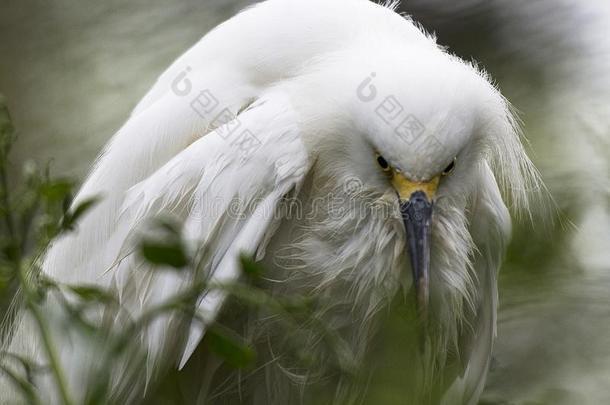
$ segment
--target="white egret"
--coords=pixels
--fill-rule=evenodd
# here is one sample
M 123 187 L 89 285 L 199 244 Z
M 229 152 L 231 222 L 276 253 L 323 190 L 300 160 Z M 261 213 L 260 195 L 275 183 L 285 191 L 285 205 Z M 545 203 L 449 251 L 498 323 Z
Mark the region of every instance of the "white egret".
M 537 175 L 523 149 L 509 106 L 482 70 L 451 55 L 412 21 L 393 12 L 394 4 L 383 6 L 364 0 L 270 0 L 248 9 L 215 29 L 173 63 L 159 79 L 105 149 L 78 195 L 76 202 L 101 193 L 105 199 L 82 221 L 77 232 L 56 242 L 45 257 L 43 272 L 62 283 L 92 283 L 117 291 L 122 303 L 134 316 L 184 289 L 192 280 L 181 272 L 144 272 L 144 262 L 133 253 L 133 230 L 147 219 L 168 211 L 185 222 L 185 236 L 192 246 L 208 246 L 210 253 L 204 267 L 210 281 L 228 283 L 239 277 L 238 258 L 241 251 L 256 256 L 279 282 L 268 284 L 271 290 L 330 296 L 337 304 L 324 320 L 342 336 L 360 361 L 374 332 L 378 311 L 388 305 L 406 279 L 405 289 L 415 286 L 417 307 L 435 340 L 423 363 L 404 365 L 441 374 L 445 403 L 476 403 L 484 385 L 495 334 L 497 295 L 496 277 L 510 232 L 510 216 L 499 189 L 516 209 L 527 209 L 528 190 L 537 187 Z M 162 370 L 186 364 L 207 330 L 197 322 L 183 328 L 169 315 L 155 322 L 142 337 L 148 360 L 140 382 L 122 382 L 126 368 L 116 367 L 116 384 L 128 384 L 128 398 L 141 398 L 146 384 Z M 240 395 L 254 403 L 294 403 L 308 387 L 279 362 L 269 361 L 258 370 L 265 384 L 243 385 Z M 68 338 L 57 320 L 54 332 L 71 391 L 77 400 L 86 381 L 86 367 L 95 361 L 84 342 Z M 19 320 L 9 350 L 28 355 L 40 353 L 33 327 L 25 316 Z M 215 289 L 201 296 L 197 309 L 205 319 L 214 320 L 225 301 L 225 293 Z M 308 215 L 279 215 L 276 209 L 287 194 L 295 198 Z M 51 301 L 46 306 L 50 320 L 60 318 L 58 304 Z M 336 401 L 348 401 L 348 396 L 338 384 Z M 211 381 L 214 367 L 208 366 L 200 381 Z M 451 356 L 460 367 L 446 366 Z M 375 208 L 391 207 L 381 216 Z M 316 351 L 316 342 L 307 350 Z

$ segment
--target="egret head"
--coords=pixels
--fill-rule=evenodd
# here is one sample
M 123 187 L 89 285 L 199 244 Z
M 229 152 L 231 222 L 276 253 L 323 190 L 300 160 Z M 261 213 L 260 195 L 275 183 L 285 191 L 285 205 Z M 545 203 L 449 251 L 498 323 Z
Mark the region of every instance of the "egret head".
M 299 107 L 304 113 L 304 124 L 313 135 L 310 146 L 315 150 L 318 168 L 340 182 L 355 177 L 361 182 L 363 194 L 383 199 L 395 205 L 399 214 L 395 220 L 400 223 L 404 237 L 402 244 L 410 266 L 420 312 L 427 315 L 430 298 L 436 295 L 436 301 L 450 299 L 453 307 L 461 308 L 457 301 L 469 303 L 475 300 L 473 284 L 476 276 L 472 274 L 471 257 L 476 248 L 471 237 L 469 224 L 475 198 L 482 188 L 490 188 L 488 174 L 492 180 L 491 187 L 504 188 L 506 197 L 517 206 L 525 203 L 527 190 L 535 188 L 536 178 L 535 171 L 524 151 L 507 102 L 484 74 L 474 66 L 448 54 L 436 47 L 411 49 L 388 43 L 362 51 L 329 57 L 304 83 L 302 90 L 308 94 L 299 99 L 315 100 Z M 371 238 L 386 238 L 382 230 Z

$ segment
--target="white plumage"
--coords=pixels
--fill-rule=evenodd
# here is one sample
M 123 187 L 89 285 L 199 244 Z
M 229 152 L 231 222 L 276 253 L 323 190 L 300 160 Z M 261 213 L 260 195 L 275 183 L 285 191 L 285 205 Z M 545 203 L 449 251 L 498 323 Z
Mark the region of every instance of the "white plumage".
M 193 280 L 182 273 L 145 271 L 145 264 L 134 254 L 134 231 L 149 218 L 168 212 L 185 222 L 185 237 L 193 248 L 206 246 L 211 253 L 205 264 L 206 276 L 217 282 L 234 281 L 239 275 L 237 259 L 240 251 L 255 255 L 279 282 L 269 284 L 271 292 L 314 294 L 332 298 L 335 304 L 325 320 L 346 340 L 359 361 L 363 359 L 381 309 L 388 306 L 404 279 L 408 290 L 411 280 L 403 225 L 399 215 L 374 216 L 374 206 L 388 204 L 398 213 L 397 193 L 374 157 L 379 153 L 413 183 L 424 183 L 436 177 L 457 156 L 455 172 L 440 179 L 432 220 L 430 290 L 431 348 L 421 373 L 433 372 L 432 383 L 442 380 L 445 403 L 475 403 L 483 388 L 495 334 L 496 276 L 510 231 L 510 219 L 499 188 L 516 208 L 527 208 L 527 193 L 538 185 L 535 171 L 524 153 L 507 104 L 484 74 L 438 47 L 434 39 L 391 9 L 363 0 L 271 0 L 251 8 L 216 28 L 177 60 L 159 79 L 103 152 L 76 200 L 102 194 L 105 200 L 84 219 L 76 233 L 55 242 L 44 261 L 44 273 L 64 283 L 93 283 L 116 290 L 124 307 L 134 316 L 184 289 Z M 206 332 L 200 324 L 185 325 L 168 315 L 156 321 L 142 338 L 147 354 L 147 371 L 137 383 L 122 380 L 126 367 L 116 366 L 116 384 L 131 401 L 142 396 L 145 384 L 164 369 L 184 366 Z M 268 384 L 243 384 L 241 395 L 255 403 L 292 403 L 302 396 L 302 383 L 272 360 L 259 371 Z M 75 398 L 80 398 L 94 354 L 88 353 L 87 343 L 68 339 L 57 320 L 54 332 Z M 20 318 L 9 350 L 36 356 L 40 349 L 27 317 Z M 197 307 L 203 317 L 213 321 L 225 301 L 224 293 L 215 290 L 202 296 Z M 297 217 L 277 216 L 275 210 L 285 195 L 295 196 L 308 215 Z M 347 394 L 339 383 L 336 399 L 340 403 L 364 394 L 351 386 Z M 46 307 L 51 320 L 62 318 L 57 305 L 51 300 Z M 330 194 L 340 215 L 318 201 Z M 428 398 L 429 382 L 419 387 L 419 399 Z M 462 366 L 449 368 L 450 356 Z M 232 200 L 240 201 L 236 213 Z

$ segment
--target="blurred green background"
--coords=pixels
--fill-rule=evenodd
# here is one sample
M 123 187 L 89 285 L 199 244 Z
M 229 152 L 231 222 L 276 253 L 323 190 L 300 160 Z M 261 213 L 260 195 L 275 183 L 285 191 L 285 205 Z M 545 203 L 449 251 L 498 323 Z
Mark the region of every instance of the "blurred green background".
M 551 221 L 537 218 L 517 224 L 508 260 L 501 273 L 499 326 L 493 366 L 482 403 L 509 404 L 610 404 L 610 3 L 606 0 L 540 0 L 533 2 L 526 0 L 410 0 L 401 7 L 438 36 L 439 42 L 467 60 L 476 60 L 490 72 L 505 95 L 519 111 L 530 144 L 529 151 L 562 213 Z M 133 1 L 0 0 L 0 92 L 6 95 L 19 135 L 13 160 L 17 170 L 27 158 L 43 162 L 53 159 L 53 173 L 83 179 L 100 149 L 127 118 L 132 108 L 167 65 L 209 30 L 253 2 L 249 1 L 219 0 Z M 373 390 L 376 398 L 390 402 L 401 399 L 399 372 L 390 366 L 380 369 Z M 400 336 L 386 336 L 388 346 L 399 344 Z

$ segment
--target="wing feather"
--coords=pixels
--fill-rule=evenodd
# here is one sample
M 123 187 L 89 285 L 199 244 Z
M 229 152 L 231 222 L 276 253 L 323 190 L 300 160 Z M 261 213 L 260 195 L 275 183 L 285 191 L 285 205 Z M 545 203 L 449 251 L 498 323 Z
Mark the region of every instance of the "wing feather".
M 239 254 L 245 253 L 254 255 L 262 250 L 282 219 L 276 209 L 283 197 L 300 186 L 309 169 L 308 153 L 301 139 L 297 118 L 288 97 L 278 91 L 270 91 L 230 122 L 202 136 L 177 153 L 134 185 L 126 189 L 120 183 L 114 191 L 108 206 L 93 211 L 84 231 L 97 239 L 93 245 L 84 247 L 90 253 L 88 258 L 62 261 L 59 254 L 46 263 L 66 266 L 50 273 L 64 283 L 83 282 L 117 290 L 122 309 L 119 314 L 106 311 L 103 319 L 120 326 L 124 315 L 135 318 L 188 288 L 194 280 L 190 273 L 151 268 L 136 252 L 139 232 L 151 218 L 168 212 L 184 222 L 184 238 L 194 250 L 206 246 L 214 252 L 201 267 L 210 283 L 226 283 L 236 280 L 239 275 Z M 143 389 L 151 379 L 174 364 L 184 365 L 204 334 L 206 328 L 200 323 L 191 323 L 181 314 L 169 314 L 156 318 L 139 338 L 146 357 L 146 373 L 135 371 L 128 361 L 113 365 L 114 390 L 117 398 L 135 398 L 141 390 L 130 376 L 139 375 Z M 94 344 L 61 328 L 62 322 L 57 321 L 53 330 L 54 340 L 63 344 L 57 351 L 65 367 L 70 388 L 77 398 L 81 398 L 96 360 Z M 39 345 L 31 323 L 24 318 L 15 333 L 8 350 L 37 356 Z M 205 291 L 195 304 L 199 315 L 208 322 L 213 322 L 225 299 L 225 293 L 217 289 Z M 52 248 L 69 257 L 79 246 L 78 237 Z M 56 301 L 45 306 L 49 319 L 65 317 Z M 51 381 L 42 376 L 40 386 L 52 388 Z
M 122 208 L 117 237 L 124 242 L 120 252 L 133 251 L 131 234 L 146 219 L 166 211 L 179 216 L 185 223 L 185 237 L 191 246 L 209 248 L 210 254 L 203 265 L 206 279 L 215 284 L 235 281 L 239 275 L 239 257 L 241 253 L 256 254 L 281 219 L 276 208 L 284 196 L 300 185 L 309 168 L 308 155 L 301 141 L 296 119 L 287 97 L 272 92 L 238 117 L 243 134 L 235 134 L 234 139 L 225 137 L 221 128 L 198 140 L 144 181 L 129 190 Z M 136 285 L 137 298 L 133 304 L 150 307 L 184 288 L 190 280 L 176 275 L 165 277 L 150 276 L 150 271 L 131 271 L 138 258 L 122 259 L 120 253 L 117 258 L 121 261 L 112 272 L 118 290 L 126 290 L 130 284 Z M 225 298 L 225 293 L 219 290 L 205 292 L 198 302 L 198 312 L 203 319 L 212 323 Z M 164 325 L 160 325 L 147 335 L 149 356 L 153 363 L 170 343 Z M 180 367 L 185 364 L 205 332 L 204 325 L 198 322 L 191 325 L 188 340 L 180 359 Z M 252 137 L 257 146 L 251 150 L 243 150 L 243 136 Z M 132 277 L 146 277 L 145 283 Z

